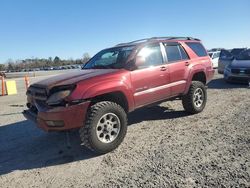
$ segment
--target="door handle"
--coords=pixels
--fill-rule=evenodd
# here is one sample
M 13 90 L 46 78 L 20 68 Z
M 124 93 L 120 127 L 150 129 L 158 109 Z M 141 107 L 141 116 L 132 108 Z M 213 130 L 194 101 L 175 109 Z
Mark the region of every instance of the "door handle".
M 164 66 L 163 66 L 161 67 L 160 68 L 161 71 L 166 71 L 168 69 Z
M 189 66 L 190 64 L 190 62 L 185 62 L 185 66 Z

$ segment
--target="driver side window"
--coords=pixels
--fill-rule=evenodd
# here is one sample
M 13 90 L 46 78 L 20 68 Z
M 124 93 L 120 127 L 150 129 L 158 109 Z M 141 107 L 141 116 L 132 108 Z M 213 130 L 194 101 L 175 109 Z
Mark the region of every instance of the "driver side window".
M 160 46 L 159 45 L 155 45 L 153 46 L 147 46 L 141 49 L 137 56 L 141 56 L 141 57 L 145 58 L 145 63 L 142 65 L 141 65 L 138 67 L 139 69 L 146 68 L 153 66 L 157 66 L 163 64 L 163 59 Z

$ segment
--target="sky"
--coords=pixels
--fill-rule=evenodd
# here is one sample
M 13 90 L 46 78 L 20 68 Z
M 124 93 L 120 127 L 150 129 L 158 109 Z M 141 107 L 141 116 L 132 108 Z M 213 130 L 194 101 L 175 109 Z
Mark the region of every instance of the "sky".
M 62 59 L 74 58 L 73 59 L 81 58 L 85 52 L 93 55 L 104 48 L 111 47 L 118 43 L 130 41 L 143 38 L 159 36 L 188 36 L 200 38 L 207 49 L 218 47 L 228 48 L 241 47 L 250 47 L 250 0 L 152 0 L 57 0 L 0 0 L 0 63 L 5 63 L 8 59 L 19 60 L 27 58 L 45 58 L 58 56 Z

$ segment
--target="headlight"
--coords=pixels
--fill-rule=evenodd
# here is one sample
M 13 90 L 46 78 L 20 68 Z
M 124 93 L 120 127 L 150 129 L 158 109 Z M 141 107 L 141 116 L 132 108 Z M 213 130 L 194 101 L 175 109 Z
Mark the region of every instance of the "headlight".
M 47 100 L 47 104 L 50 105 L 56 105 L 60 104 L 63 100 L 64 99 L 69 96 L 75 87 L 71 86 L 63 86 L 61 87 L 54 88 L 50 91 L 52 91 L 52 93 Z

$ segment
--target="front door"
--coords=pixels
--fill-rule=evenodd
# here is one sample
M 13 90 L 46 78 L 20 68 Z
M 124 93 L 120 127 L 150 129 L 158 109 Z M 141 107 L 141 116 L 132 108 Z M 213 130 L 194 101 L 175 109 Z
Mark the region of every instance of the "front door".
M 143 48 L 139 51 L 138 56 L 142 56 L 145 57 L 145 64 L 140 66 L 135 70 L 131 72 L 131 80 L 133 85 L 133 89 L 135 104 L 136 108 L 159 101 L 160 100 L 166 98 L 170 95 L 170 88 L 165 87 L 169 82 L 169 77 L 167 65 L 163 61 L 162 51 L 160 46 L 158 43 L 153 45 L 147 46 Z

